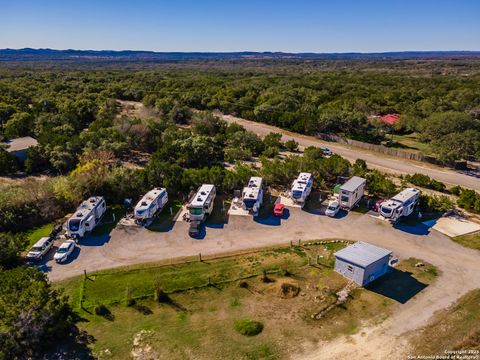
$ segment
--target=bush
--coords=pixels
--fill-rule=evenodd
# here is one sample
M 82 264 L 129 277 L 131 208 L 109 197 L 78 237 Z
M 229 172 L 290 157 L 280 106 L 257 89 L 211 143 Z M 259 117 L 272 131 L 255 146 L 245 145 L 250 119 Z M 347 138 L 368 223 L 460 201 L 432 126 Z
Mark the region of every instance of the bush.
M 446 188 L 445 184 L 436 180 L 432 179 L 428 176 L 423 174 L 416 173 L 412 175 L 406 175 L 405 178 L 406 181 L 414 185 L 439 191 L 443 192 Z
M 171 300 L 170 299 L 167 293 L 157 284 L 155 286 L 155 291 L 154 295 L 155 301 L 159 302 L 160 303 L 167 303 Z
M 460 193 L 459 197 L 457 201 L 458 206 L 472 212 L 479 213 L 480 213 L 480 193 L 479 195 L 476 191 L 469 189 L 462 189 Z
M 26 239 L 24 235 L 18 234 L 4 233 L 0 233 L 0 268 L 11 268 L 19 263 L 19 256 L 20 252 L 24 249 L 26 244 Z
M 420 197 L 420 207 L 422 211 L 433 212 L 438 212 L 442 213 L 454 208 L 454 203 L 449 197 L 444 195 L 438 196 L 435 195 L 431 196 L 423 194 Z
M 298 142 L 297 142 L 293 139 L 289 140 L 288 139 L 285 143 L 285 149 L 291 152 L 296 152 L 298 149 Z
M 367 182 L 367 186 L 369 194 L 373 196 L 382 196 L 389 197 L 395 194 L 397 189 L 394 183 L 388 178 L 383 174 L 377 170 L 373 170 L 366 175 Z
M 257 335 L 263 331 L 263 324 L 260 322 L 247 319 L 240 319 L 242 320 L 237 320 L 234 325 L 236 331 L 245 336 L 253 336 Z
M 106 305 L 102 304 L 97 304 L 94 309 L 95 314 L 99 316 L 107 316 L 111 314 L 110 310 L 108 309 Z

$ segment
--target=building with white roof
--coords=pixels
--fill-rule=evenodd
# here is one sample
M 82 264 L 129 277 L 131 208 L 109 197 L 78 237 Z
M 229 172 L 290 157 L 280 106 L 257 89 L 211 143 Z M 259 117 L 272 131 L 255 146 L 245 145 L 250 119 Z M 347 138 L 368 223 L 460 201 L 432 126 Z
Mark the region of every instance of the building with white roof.
M 335 263 L 334 270 L 349 279 L 353 281 L 359 285 L 364 286 L 377 279 L 389 271 L 389 261 L 392 255 L 392 251 L 364 242 L 358 242 L 335 253 Z

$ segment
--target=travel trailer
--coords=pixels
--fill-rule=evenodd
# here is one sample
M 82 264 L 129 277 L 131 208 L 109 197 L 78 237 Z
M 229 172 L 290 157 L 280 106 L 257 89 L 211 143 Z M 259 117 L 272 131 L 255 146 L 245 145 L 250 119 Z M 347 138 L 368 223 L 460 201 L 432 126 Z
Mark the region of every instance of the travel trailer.
M 242 205 L 243 209 L 255 214 L 257 213 L 263 202 L 263 186 L 262 188 L 263 181 L 261 177 L 251 177 L 249 181 L 248 186 L 243 188 L 242 195 Z
M 166 188 L 155 188 L 144 195 L 134 208 L 134 216 L 137 223 L 143 224 L 147 222 L 153 218 L 156 213 L 162 210 L 165 205 L 168 201 L 168 194 Z
M 313 178 L 312 174 L 308 173 L 300 173 L 297 179 L 292 183 L 292 187 L 290 192 L 290 196 L 292 200 L 296 203 L 303 205 L 311 192 L 313 184 Z
M 85 234 L 93 230 L 99 223 L 106 210 L 106 203 L 103 197 L 99 196 L 92 197 L 82 202 L 73 215 L 67 222 L 67 236 L 74 238 L 81 238 L 85 236 Z
M 198 190 L 194 197 L 191 200 L 187 207 L 189 211 L 189 221 L 204 221 L 209 214 L 213 211 L 214 201 L 216 194 L 216 190 L 214 185 L 208 184 L 203 184 Z
M 366 183 L 366 179 L 354 176 L 345 183 L 340 187 L 339 192 L 340 207 L 345 210 L 350 210 L 360 201 L 363 196 Z
M 380 205 L 379 212 L 383 217 L 388 219 L 392 222 L 396 222 L 402 217 L 408 216 L 413 213 L 415 207 L 419 200 L 420 196 L 420 191 L 415 188 L 407 188 L 401 192 L 390 199 L 381 203 Z

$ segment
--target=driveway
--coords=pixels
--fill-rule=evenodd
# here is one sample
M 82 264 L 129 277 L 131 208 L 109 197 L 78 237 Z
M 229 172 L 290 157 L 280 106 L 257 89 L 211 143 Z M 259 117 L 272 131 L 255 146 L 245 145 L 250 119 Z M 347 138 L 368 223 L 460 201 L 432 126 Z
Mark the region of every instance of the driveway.
M 295 133 L 284 130 L 277 127 L 232 116 L 219 114 L 223 119 L 229 123 L 237 123 L 243 126 L 247 129 L 259 135 L 263 136 L 271 132 L 282 133 L 282 141 L 293 139 L 298 142 L 300 147 L 317 146 L 325 146 L 329 148 L 334 152 L 351 161 L 358 159 L 362 159 L 366 161 L 370 167 L 375 168 L 388 173 L 397 174 L 406 174 L 421 173 L 427 175 L 436 180 L 452 185 L 458 185 L 473 189 L 480 193 L 480 175 L 476 173 L 467 174 L 425 163 L 408 160 L 369 151 L 364 149 L 356 148 L 342 144 L 322 141 L 316 138 Z

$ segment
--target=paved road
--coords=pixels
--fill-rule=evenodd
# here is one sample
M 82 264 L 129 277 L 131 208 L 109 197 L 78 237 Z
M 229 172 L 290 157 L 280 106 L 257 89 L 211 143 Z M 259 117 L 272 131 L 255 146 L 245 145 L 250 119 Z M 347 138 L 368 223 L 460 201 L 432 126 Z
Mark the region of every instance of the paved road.
M 464 174 L 445 168 L 438 167 L 430 164 L 402 159 L 369 151 L 364 149 L 355 148 L 342 144 L 322 141 L 312 137 L 290 132 L 276 127 L 231 116 L 232 115 L 220 115 L 225 121 L 242 125 L 247 129 L 259 135 L 263 136 L 271 132 L 281 133 L 284 141 L 294 138 L 298 142 L 301 147 L 316 146 L 326 146 L 336 153 L 352 161 L 359 159 L 365 160 L 369 166 L 387 172 L 397 174 L 406 174 L 421 173 L 448 184 L 461 186 L 473 189 L 480 193 L 480 179 L 474 176 Z

